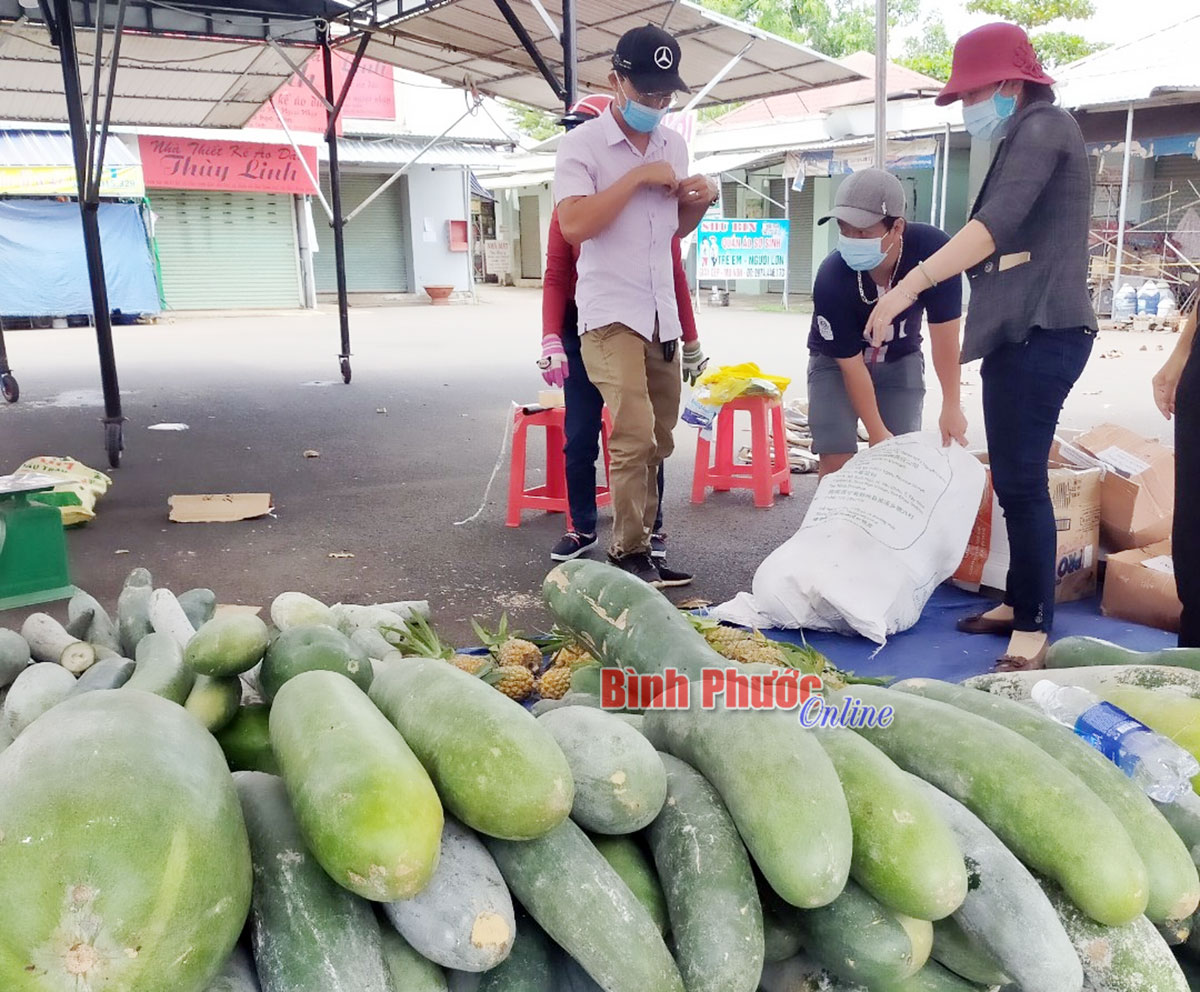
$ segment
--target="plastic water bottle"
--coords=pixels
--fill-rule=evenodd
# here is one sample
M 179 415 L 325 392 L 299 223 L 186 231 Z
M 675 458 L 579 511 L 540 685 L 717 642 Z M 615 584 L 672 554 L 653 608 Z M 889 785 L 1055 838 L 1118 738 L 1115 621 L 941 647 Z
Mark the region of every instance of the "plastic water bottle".
M 1061 686 L 1049 680 L 1041 680 L 1032 688 L 1032 698 L 1048 716 L 1072 730 L 1116 765 L 1154 800 L 1169 803 L 1192 790 L 1190 780 L 1200 772 L 1200 763 L 1188 751 L 1142 724 L 1125 712 L 1084 689 L 1071 686 Z
M 1153 280 L 1147 280 L 1137 294 L 1137 313 L 1144 315 L 1156 315 L 1160 297 L 1157 285 Z
M 1138 306 L 1137 288 L 1126 282 L 1114 294 L 1112 315 L 1114 320 L 1127 320 L 1136 314 Z

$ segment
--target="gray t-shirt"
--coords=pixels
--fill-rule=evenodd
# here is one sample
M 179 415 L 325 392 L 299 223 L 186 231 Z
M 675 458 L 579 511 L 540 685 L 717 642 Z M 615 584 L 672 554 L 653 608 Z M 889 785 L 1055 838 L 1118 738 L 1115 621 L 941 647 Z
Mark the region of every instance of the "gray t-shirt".
M 1092 206 L 1091 172 L 1082 135 L 1074 118 L 1064 109 L 1044 101 L 1024 106 L 1008 123 L 971 214 L 991 233 L 997 251 L 967 271 L 971 293 L 965 327 L 961 361 L 966 362 L 983 357 L 1003 344 L 1023 342 L 1034 329 L 1086 328 L 1095 331 L 1098 326 L 1087 285 L 1089 228 Z

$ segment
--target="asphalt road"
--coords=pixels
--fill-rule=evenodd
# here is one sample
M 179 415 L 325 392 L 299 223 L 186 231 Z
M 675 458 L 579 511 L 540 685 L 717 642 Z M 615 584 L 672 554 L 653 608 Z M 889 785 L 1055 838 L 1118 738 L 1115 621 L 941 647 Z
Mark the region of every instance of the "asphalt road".
M 294 588 L 334 603 L 428 598 L 437 627 L 451 642 L 472 643 L 471 616 L 495 622 L 504 609 L 522 629 L 544 628 L 549 620 L 539 600 L 550 547 L 564 529 L 561 515 L 527 514 L 520 529 L 504 527 L 508 466 L 506 457 L 478 519 L 456 527 L 480 508 L 514 402 L 533 402 L 542 383 L 536 371 L 540 295 L 533 291 L 490 288 L 476 305 L 353 310 L 354 382 L 346 387 L 338 377 L 336 314 L 295 312 L 183 317 L 149 326 L 117 328 L 116 343 L 126 417 L 126 454 L 94 522 L 68 534 L 74 581 L 108 604 L 114 602 L 126 572 L 140 564 L 172 590 L 211 586 L 221 602 L 267 606 L 276 593 Z M 666 522 L 673 565 L 695 572 L 696 583 L 676 595 L 720 601 L 748 588 L 759 561 L 798 528 L 815 485 L 812 476 L 793 476 L 794 496 L 757 510 L 749 492 L 710 495 L 701 507 L 689 503 L 696 432 L 681 425 L 667 475 Z M 69 455 L 104 470 L 99 383 L 93 332 L 86 329 L 8 331 L 8 351 L 23 391 L 19 404 L 0 407 L 0 470 L 9 471 L 34 454 Z M 1116 418 L 1149 434 L 1166 429 L 1150 403 L 1148 381 L 1171 343 L 1161 335 L 1107 335 L 1097 350 L 1123 354 L 1093 361 L 1064 418 L 1074 427 Z M 755 360 L 767 371 L 799 376 L 789 395 L 802 395 L 808 315 L 760 309 L 711 309 L 705 304 L 699 317 L 706 350 L 719 364 Z M 270 491 L 275 501 L 274 517 L 229 524 L 173 524 L 166 519 L 170 494 Z M 962 378 L 973 440 L 980 440 L 977 372 L 968 368 Z M 187 423 L 182 433 L 149 430 L 158 423 Z M 0 626 L 18 623 L 22 612 L 0 613 Z M 533 468 L 542 467 L 536 440 Z

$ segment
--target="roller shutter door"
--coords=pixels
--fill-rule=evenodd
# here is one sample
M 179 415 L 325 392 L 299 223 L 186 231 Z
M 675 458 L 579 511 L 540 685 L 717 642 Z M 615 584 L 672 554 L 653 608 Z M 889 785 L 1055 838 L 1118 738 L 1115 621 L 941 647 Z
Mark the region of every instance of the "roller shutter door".
M 345 228 L 347 283 L 349 292 L 376 293 L 410 293 L 408 250 L 411 238 L 407 207 L 407 179 L 403 177 L 375 200 Z M 313 259 L 318 293 L 334 293 L 337 289 L 333 231 L 320 204 L 314 201 L 313 208 L 319 251 Z M 387 180 L 387 175 L 342 175 L 343 214 L 349 215 Z M 328 174 L 322 176 L 322 186 L 327 202 L 331 202 Z
M 810 178 L 800 193 L 788 187 L 790 224 L 789 257 L 789 294 L 811 295 L 813 280 L 813 260 L 812 256 L 814 224 L 814 181 Z
M 293 308 L 303 306 L 293 197 L 286 194 L 243 193 L 204 191 L 150 190 L 149 197 L 156 217 L 154 233 L 161 265 L 163 290 L 168 310 L 192 310 L 246 308 Z
M 540 198 L 536 196 L 520 196 L 519 201 L 519 225 L 521 277 L 525 279 L 540 279 L 542 275 L 542 248 L 540 238 Z

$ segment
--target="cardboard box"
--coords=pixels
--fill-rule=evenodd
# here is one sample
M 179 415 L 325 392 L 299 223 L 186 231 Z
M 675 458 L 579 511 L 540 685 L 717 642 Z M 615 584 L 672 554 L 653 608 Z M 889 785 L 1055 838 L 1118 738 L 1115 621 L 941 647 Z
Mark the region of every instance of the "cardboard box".
M 1070 460 L 1056 443 L 1048 468 L 1050 487 L 1058 534 L 1056 557 L 1056 602 L 1068 602 L 1090 597 L 1096 592 L 1099 545 L 1101 481 L 1104 470 L 1085 457 Z M 952 578 L 956 585 L 975 591 L 982 587 L 1003 590 L 1006 585 L 1010 554 L 1003 514 L 993 490 L 989 468 L 983 498 L 963 561 Z M 977 455 L 986 464 L 988 455 L 981 453 Z
M 1177 594 L 1173 565 L 1171 542 L 1167 540 L 1144 548 L 1125 551 L 1108 556 L 1101 609 L 1104 615 L 1178 633 L 1182 606 Z
M 1156 440 L 1146 439 L 1123 427 L 1106 424 L 1085 433 L 1075 442 L 1077 446 L 1103 464 L 1107 470 L 1101 488 L 1101 536 L 1109 550 L 1120 551 L 1142 548 L 1166 539 L 1170 536 L 1173 518 L 1174 480 L 1174 451 Z

